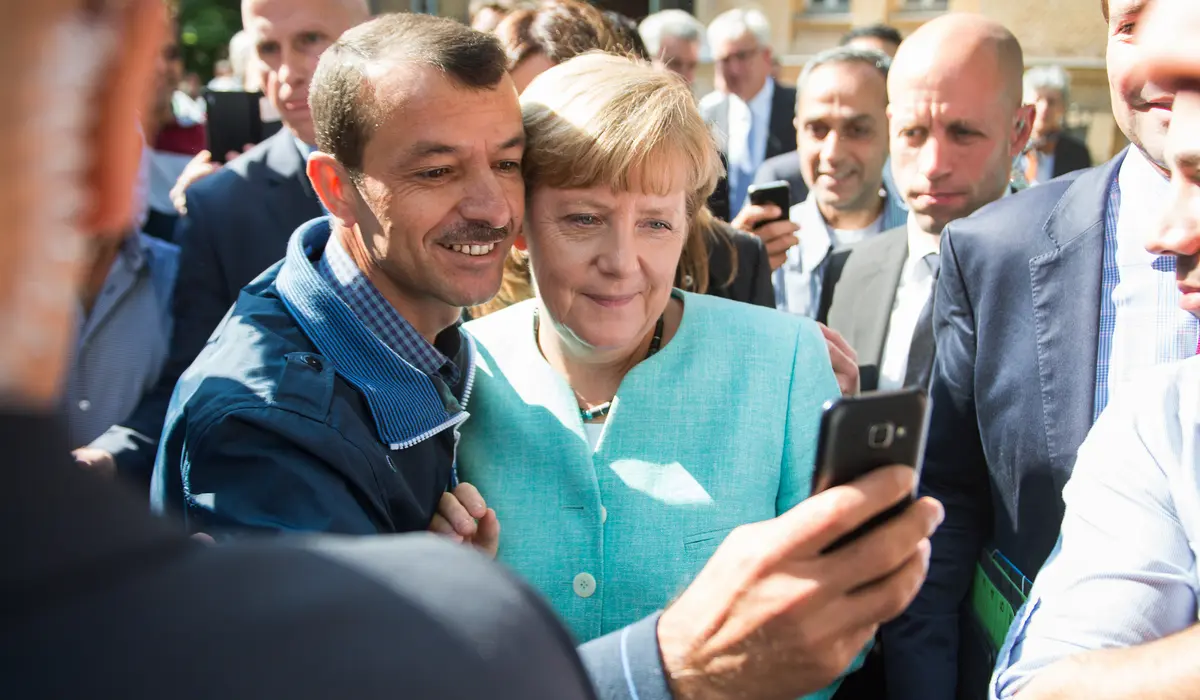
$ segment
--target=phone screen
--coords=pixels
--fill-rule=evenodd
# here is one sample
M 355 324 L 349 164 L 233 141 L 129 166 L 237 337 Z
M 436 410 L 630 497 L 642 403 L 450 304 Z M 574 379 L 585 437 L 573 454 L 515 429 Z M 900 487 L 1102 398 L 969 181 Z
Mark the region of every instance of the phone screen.
M 228 152 L 240 153 L 249 145 L 254 145 L 262 141 L 266 136 L 260 106 L 261 93 L 209 91 L 205 93 L 207 116 L 206 132 L 208 149 L 214 162 L 223 163 Z

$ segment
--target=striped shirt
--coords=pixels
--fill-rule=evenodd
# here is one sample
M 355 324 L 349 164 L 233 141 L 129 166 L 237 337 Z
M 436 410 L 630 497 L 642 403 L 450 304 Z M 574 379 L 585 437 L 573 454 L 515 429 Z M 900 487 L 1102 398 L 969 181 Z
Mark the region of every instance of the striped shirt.
M 1162 216 L 1162 208 L 1169 195 L 1169 183 L 1136 147 L 1130 149 L 1111 185 L 1105 216 L 1105 234 L 1094 415 L 1098 417 L 1113 395 L 1142 369 L 1185 359 L 1195 355 L 1200 328 L 1200 320 L 1178 307 L 1181 295 L 1176 285 L 1174 256 L 1152 254 L 1144 249 L 1149 234 Z
M 318 272 L 367 329 L 373 333 L 381 342 L 416 369 L 429 376 L 440 376 L 451 388 L 459 383 L 460 371 L 453 361 L 426 340 L 383 296 L 363 273 L 344 248 L 338 235 L 334 233 L 330 237 L 321 260 L 318 264 Z M 453 333 L 456 338 L 459 331 L 454 327 Z

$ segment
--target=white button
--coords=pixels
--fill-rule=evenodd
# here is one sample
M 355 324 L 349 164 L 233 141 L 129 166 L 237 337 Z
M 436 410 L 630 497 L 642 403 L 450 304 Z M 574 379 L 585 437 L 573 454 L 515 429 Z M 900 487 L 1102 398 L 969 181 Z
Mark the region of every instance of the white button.
M 585 572 L 579 574 L 574 578 L 573 585 L 574 592 L 580 597 L 585 598 L 591 597 L 594 593 L 596 589 L 596 582 L 594 578 L 591 574 Z
M 600 518 L 602 524 L 606 522 L 607 516 L 607 510 L 602 504 L 600 507 Z
M 85 399 L 78 402 L 78 406 L 80 410 L 85 412 L 90 410 L 91 406 L 91 402 Z

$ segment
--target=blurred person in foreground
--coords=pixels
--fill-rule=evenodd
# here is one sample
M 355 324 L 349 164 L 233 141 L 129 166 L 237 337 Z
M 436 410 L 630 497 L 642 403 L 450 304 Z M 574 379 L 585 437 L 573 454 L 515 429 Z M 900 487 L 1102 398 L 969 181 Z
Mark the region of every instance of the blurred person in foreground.
M 1100 0 L 1095 8 L 1107 21 L 1107 68 L 1114 118 L 1132 146 L 1099 167 L 1066 175 L 998 202 L 974 216 L 949 224 L 943 236 L 943 264 L 937 287 L 934 320 L 938 356 L 930 388 L 933 401 L 922 488 L 946 502 L 948 525 L 937 539 L 930 580 L 910 610 L 896 623 L 908 684 L 898 700 L 950 698 L 956 691 L 984 697 L 1006 629 L 1057 539 L 1063 512 L 1062 488 L 1071 475 L 1078 448 L 1105 406 L 1145 369 L 1194 356 L 1200 329 L 1197 318 L 1179 307 L 1175 257 L 1147 252 L 1145 245 L 1171 196 L 1163 146 L 1174 99 L 1172 87 L 1148 80 L 1136 69 L 1144 44 L 1136 31 L 1146 4 L 1143 0 Z M 1007 597 L 1003 611 L 985 603 Z
M 677 9 L 668 9 L 647 16 L 639 25 L 640 34 L 654 65 L 680 75 L 690 87 L 694 84 L 696 72 L 701 60 L 706 27 L 690 13 Z
M 1091 157 L 1085 144 L 1065 131 L 1065 116 L 1070 100 L 1070 77 L 1061 66 L 1039 66 L 1026 71 L 1023 82 L 1025 103 L 1035 105 L 1034 123 L 1030 142 L 1015 166 L 1023 174 L 1026 183 L 1033 186 L 1071 172 L 1092 167 Z
M 524 163 L 527 209 L 517 245 L 528 250 L 536 298 L 466 325 L 480 351 L 471 419 L 463 426 L 459 462 L 462 477 L 476 487 L 504 525 L 498 558 L 540 589 L 580 641 L 599 637 L 653 613 L 697 575 L 728 533 L 741 524 L 772 519 L 809 496 L 822 405 L 839 394 L 822 334 L 813 322 L 672 289 L 678 260 L 719 174 L 719 159 L 687 86 L 663 71 L 616 56 L 593 53 L 573 59 L 540 75 L 521 96 L 527 142 Z M 837 685 L 813 694 L 828 699 Z
M 790 209 L 789 218 L 798 228 L 799 243 L 788 249 L 786 262 L 775 272 L 774 283 L 777 309 L 825 322 L 833 295 L 833 285 L 825 282 L 836 279 L 838 271 L 831 273 L 832 253 L 905 224 L 908 211 L 883 188 L 883 171 L 888 152 L 888 104 L 887 81 L 890 60 L 878 51 L 840 47 L 818 54 L 804 68 L 799 80 L 796 125 L 798 150 L 795 156 L 810 194 L 805 200 Z
M 1117 700 L 1200 697 L 1200 590 L 1196 554 L 1200 549 L 1200 415 L 1200 359 L 1194 358 L 1142 374 L 1137 386 L 1111 401 L 1084 442 L 1063 494 L 1066 506 L 1059 542 L 1039 575 L 1017 625 L 1013 626 L 993 678 L 992 698 Z M 1162 203 L 1164 216 L 1146 243 L 1153 254 L 1174 256 L 1182 309 L 1200 314 L 1200 121 L 1200 50 L 1193 38 L 1200 34 L 1200 8 L 1188 0 L 1155 0 L 1135 32 L 1144 49 L 1129 77 L 1177 89 L 1163 155 L 1172 173 L 1171 197 Z
M 76 288 L 88 239 L 127 227 L 139 146 L 135 112 L 148 101 L 153 58 L 163 36 L 160 0 L 129 0 L 118 8 L 60 0 L 14 5 L 0 29 L 1 87 L 10 98 L 0 108 L 0 152 L 20 175 L 19 186 L 0 188 L 7 219 L 2 233 L 12 254 L 0 262 L 0 304 L 9 323 L 0 345 L 0 429 L 7 456 L 0 474 L 0 521 L 7 529 L 0 580 L 15 611 L 0 618 L 0 665 L 7 690 L 18 696 L 160 698 L 167 686 L 174 698 L 386 698 L 402 689 L 416 697 L 572 700 L 769 700 L 800 695 L 827 684 L 850 660 L 878 622 L 899 612 L 919 587 L 940 508 L 921 500 L 901 518 L 832 556 L 816 553 L 910 491 L 912 470 L 895 466 L 812 499 L 778 519 L 742 528 L 734 538 L 748 546 L 723 546 L 663 620 L 656 618 L 578 648 L 598 691 L 587 688 L 580 662 L 546 607 L 527 588 L 467 549 L 417 536 L 309 540 L 206 547 L 145 514 L 143 503 L 107 480 L 72 467 L 56 406 L 66 369 Z M 32 118 L 52 105 L 71 118 L 49 123 Z M 63 52 L 38 51 L 48 43 L 60 43 Z M 70 162 L 51 157 L 66 151 L 77 155 Z M 71 48 L 90 47 L 85 57 L 72 55 Z
M 882 24 L 874 24 L 853 29 L 842 36 L 839 42 L 840 46 L 879 51 L 894 59 L 903 39 L 901 33 L 893 27 Z
M 129 419 L 113 427 L 75 456 L 82 464 L 105 474 L 118 474 L 141 490 L 148 487 L 170 399 L 178 378 L 193 363 L 243 287 L 284 256 L 287 240 L 299 224 L 322 215 L 322 208 L 304 171 L 315 141 L 308 101 L 309 84 L 321 53 L 347 29 L 371 17 L 366 0 L 242 0 L 242 22 L 255 47 L 257 81 L 282 118 L 284 128 L 236 160 L 187 189 L 183 215 L 175 233 L 175 242 L 181 247 L 179 269 L 173 301 L 174 325 L 168 359 L 156 388 L 147 394 Z

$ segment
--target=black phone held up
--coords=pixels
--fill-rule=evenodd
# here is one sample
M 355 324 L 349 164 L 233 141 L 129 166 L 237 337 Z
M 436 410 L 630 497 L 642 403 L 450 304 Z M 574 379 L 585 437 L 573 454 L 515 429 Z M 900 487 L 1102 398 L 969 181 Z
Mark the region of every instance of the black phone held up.
M 224 163 L 227 152 L 241 153 L 247 145 L 257 144 L 266 138 L 260 104 L 261 92 L 208 91 L 204 95 L 207 110 L 206 127 L 207 148 L 213 162 Z
M 790 206 L 790 184 L 784 179 L 770 182 L 752 185 L 747 190 L 747 198 L 750 204 L 760 206 L 768 204 L 773 204 L 779 208 L 781 215 L 773 219 L 762 221 L 756 224 L 756 228 L 765 224 L 788 219 Z
M 875 392 L 832 400 L 825 405 L 821 422 L 813 480 L 813 495 L 853 481 L 877 469 L 894 464 L 909 465 L 920 475 L 928 424 L 928 397 L 923 387 L 885 392 Z M 857 529 L 834 542 L 824 551 L 832 551 L 854 540 L 905 510 L 915 500 L 916 484 L 915 480 L 913 491 L 907 498 L 872 518 Z

